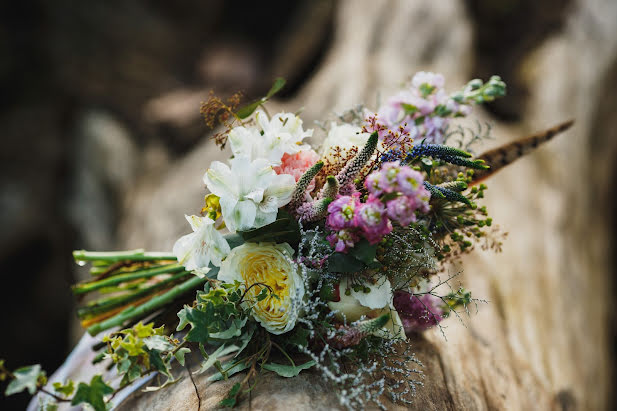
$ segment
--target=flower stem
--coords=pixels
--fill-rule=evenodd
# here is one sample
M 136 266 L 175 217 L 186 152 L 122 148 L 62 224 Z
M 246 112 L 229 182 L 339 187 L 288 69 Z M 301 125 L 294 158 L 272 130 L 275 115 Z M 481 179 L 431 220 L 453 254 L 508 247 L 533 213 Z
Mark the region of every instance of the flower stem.
M 180 272 L 184 270 L 182 266 L 175 264 L 171 264 L 165 266 L 136 271 L 129 273 L 117 275 L 97 281 L 79 284 L 72 286 L 73 293 L 77 295 L 91 292 L 98 289 L 115 285 L 121 283 L 143 278 L 147 278 L 162 274 L 170 273 L 171 274 Z
M 175 261 L 177 260 L 176 256 L 168 252 L 147 252 L 143 249 L 137 249 L 135 250 L 107 252 L 95 252 L 83 250 L 77 250 L 73 251 L 73 256 L 76 262 L 84 261 L 102 261 L 115 262 L 128 260 L 135 261 L 145 261 L 168 260 Z
M 173 301 L 178 297 L 188 292 L 193 290 L 209 280 L 206 276 L 202 278 L 196 276 L 178 285 L 165 293 L 155 297 L 140 306 L 128 308 L 115 316 L 101 322 L 93 325 L 87 329 L 88 333 L 93 336 L 103 331 L 113 327 L 122 325 L 126 321 L 139 317 L 142 317 L 155 311 Z M 218 272 L 218 268 L 214 267 L 209 273 L 212 276 Z

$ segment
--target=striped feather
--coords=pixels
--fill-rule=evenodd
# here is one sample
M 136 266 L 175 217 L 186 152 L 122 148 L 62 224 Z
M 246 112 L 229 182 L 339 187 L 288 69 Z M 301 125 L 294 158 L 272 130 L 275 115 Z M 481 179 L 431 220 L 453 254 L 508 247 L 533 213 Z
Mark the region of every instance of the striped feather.
M 476 158 L 481 159 L 491 168 L 484 170 L 475 170 L 472 181 L 469 185 L 477 184 L 518 159 L 534 150 L 542 144 L 550 140 L 555 136 L 570 128 L 573 124 L 575 120 L 570 120 L 539 133 L 526 137 L 517 140 L 488 151 Z

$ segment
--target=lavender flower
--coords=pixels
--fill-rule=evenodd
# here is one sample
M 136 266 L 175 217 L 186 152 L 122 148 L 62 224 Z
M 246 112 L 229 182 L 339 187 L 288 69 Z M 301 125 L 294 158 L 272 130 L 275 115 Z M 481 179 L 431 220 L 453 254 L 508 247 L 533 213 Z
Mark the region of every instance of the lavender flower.
M 328 227 L 334 230 L 341 230 L 347 228 L 355 227 L 355 220 L 357 209 L 360 203 L 359 200 L 359 193 L 356 193 L 351 196 L 341 196 L 337 199 L 329 204 L 327 222 Z

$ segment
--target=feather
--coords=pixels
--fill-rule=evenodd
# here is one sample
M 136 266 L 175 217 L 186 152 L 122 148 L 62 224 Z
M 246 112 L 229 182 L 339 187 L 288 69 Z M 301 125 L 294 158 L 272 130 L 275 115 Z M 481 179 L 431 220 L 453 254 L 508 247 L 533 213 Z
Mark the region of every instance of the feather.
M 484 170 L 475 170 L 470 186 L 480 182 L 492 175 L 501 169 L 536 149 L 540 145 L 550 140 L 555 136 L 570 128 L 575 120 L 570 120 L 556 126 L 535 134 L 519 139 L 483 153 L 477 158 L 484 160 L 486 164 L 491 168 Z

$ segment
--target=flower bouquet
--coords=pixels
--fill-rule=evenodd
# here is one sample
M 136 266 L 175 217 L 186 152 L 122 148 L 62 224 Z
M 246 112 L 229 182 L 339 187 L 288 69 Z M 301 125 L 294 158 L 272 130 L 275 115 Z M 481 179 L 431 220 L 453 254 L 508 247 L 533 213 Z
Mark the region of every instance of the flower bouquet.
M 488 135 L 488 128 L 469 129 L 457 124 L 457 119 L 469 116 L 473 106 L 505 95 L 505 85 L 497 75 L 485 83 L 475 79 L 453 94 L 446 93 L 442 75 L 421 72 L 402 90 L 375 111 L 359 106 L 320 126 L 326 138 L 319 148 L 306 143 L 315 130 L 305 128 L 297 113 L 267 114 L 267 101 L 285 85 L 279 78 L 265 97 L 239 109 L 239 93 L 224 101 L 213 95 L 201 107 L 207 123 L 213 127 L 219 121 L 224 128 L 213 137 L 221 148 L 229 145 L 234 156 L 228 161 L 214 161 L 202 177 L 208 192 L 200 214 L 186 216 L 192 232 L 178 239 L 171 252 L 73 252 L 77 264 L 91 263 L 92 280 L 73 286 L 74 294 L 85 299 L 77 314 L 90 335 L 103 335 L 95 362 L 107 362 L 118 371 L 115 381 L 106 381 L 98 374 L 89 382 L 58 381 L 48 388 L 45 374 L 38 365 L 10 371 L 0 362 L 0 376 L 10 379 L 6 395 L 25 390 L 50 394 L 42 404 L 51 407 L 55 402 L 86 403 L 98 410 L 105 410 L 114 394 L 146 375 L 157 373 L 158 389 L 177 382 L 187 355 L 201 357 L 199 370 L 190 370 L 188 374 L 210 372 L 209 381 L 217 381 L 244 372 L 219 405 L 232 408 L 252 390 L 264 371 L 290 378 L 312 368 L 337 390 L 341 405 L 353 409 L 373 402 L 381 407 L 384 396 L 397 403 L 409 403 L 421 381 L 420 363 L 409 351 L 406 339 L 466 310 L 475 301 L 468 290 L 450 285 L 453 276 L 446 275 L 448 264 L 478 246 L 500 251 L 502 235 L 479 203 L 487 186 L 479 181 L 568 125 L 474 158 L 470 151 Z

